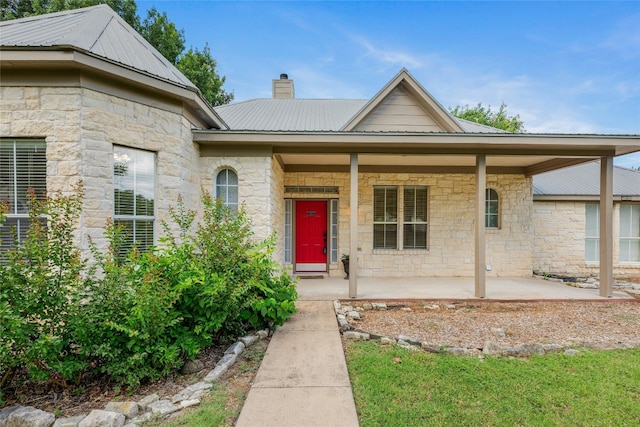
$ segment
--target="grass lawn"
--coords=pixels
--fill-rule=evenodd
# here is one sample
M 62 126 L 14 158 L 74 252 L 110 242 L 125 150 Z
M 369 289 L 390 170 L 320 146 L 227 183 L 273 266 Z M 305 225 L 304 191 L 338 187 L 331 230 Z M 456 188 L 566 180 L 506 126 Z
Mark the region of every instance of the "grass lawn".
M 576 356 L 553 354 L 522 359 L 465 357 L 409 351 L 396 346 L 385 347 L 373 342 L 358 342 L 348 341 L 346 345 L 346 358 L 361 426 L 411 426 L 434 425 L 477 426 L 640 426 L 640 349 L 608 351 L 582 351 Z

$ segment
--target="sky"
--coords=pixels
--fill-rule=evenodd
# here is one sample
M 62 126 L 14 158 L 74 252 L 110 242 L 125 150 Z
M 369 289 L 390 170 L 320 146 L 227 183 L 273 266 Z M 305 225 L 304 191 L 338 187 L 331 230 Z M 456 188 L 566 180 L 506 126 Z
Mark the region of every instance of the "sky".
M 471 1 L 303 1 L 211 1 L 137 0 L 138 12 L 143 18 L 149 8 L 155 7 L 185 32 L 186 46 L 201 49 L 208 43 L 220 74 L 226 77 L 224 89 L 235 94 L 234 102 L 271 96 L 271 82 L 284 72 L 294 81 L 296 98 L 347 98 L 370 99 L 404 67 L 445 107 L 482 104 L 497 109 L 504 102 L 510 115 L 519 114 L 528 133 L 640 134 L 640 1 L 547 2 Z M 616 165 L 640 168 L 640 153 L 615 159 Z

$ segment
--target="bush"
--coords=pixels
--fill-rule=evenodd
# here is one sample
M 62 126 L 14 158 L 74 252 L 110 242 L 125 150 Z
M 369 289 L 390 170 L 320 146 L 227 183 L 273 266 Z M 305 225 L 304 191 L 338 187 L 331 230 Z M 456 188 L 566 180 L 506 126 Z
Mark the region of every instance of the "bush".
M 162 224 L 167 237 L 160 239 L 164 246 L 142 253 L 134 247 L 124 256 L 125 231 L 109 220 L 104 231 L 109 247 L 103 252 L 90 242 L 93 264 L 81 258 L 79 250 L 70 244 L 81 210 L 83 190 L 79 183 L 73 195 L 40 201 L 33 194 L 30 198 L 30 227 L 25 240 L 19 241 L 14 231 L 14 248 L 3 255 L 4 263 L 0 267 L 0 389 L 17 369 L 25 367 L 33 380 L 52 380 L 66 387 L 69 381 L 79 382 L 85 373 L 101 373 L 133 388 L 146 379 L 155 379 L 180 367 L 185 358 L 194 358 L 202 349 L 255 328 L 280 326 L 294 311 L 297 294 L 293 280 L 271 259 L 275 238 L 255 242 L 245 210 L 235 213 L 205 193 L 202 197 L 203 206 L 202 221 L 194 226 L 195 212 L 187 210 L 180 199 L 170 217 L 180 230 L 179 239 L 171 237 L 170 224 Z

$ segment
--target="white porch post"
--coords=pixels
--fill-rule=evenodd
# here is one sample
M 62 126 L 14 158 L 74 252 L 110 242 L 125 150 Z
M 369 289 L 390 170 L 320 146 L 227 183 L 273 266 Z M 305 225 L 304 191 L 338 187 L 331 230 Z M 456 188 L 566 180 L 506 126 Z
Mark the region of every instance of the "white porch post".
M 599 254 L 600 262 L 599 268 L 600 288 L 599 292 L 601 297 L 611 297 L 613 284 L 613 156 L 601 157 L 600 192 L 600 234 L 599 238 L 600 250 Z
M 486 265 L 485 242 L 485 229 L 486 175 L 486 155 L 476 155 L 476 206 L 475 229 L 475 298 L 486 298 L 486 287 L 485 274 Z
M 358 227 L 358 154 L 353 152 L 350 156 L 350 241 L 349 284 L 349 298 L 357 298 L 358 257 L 358 239 L 357 235 Z

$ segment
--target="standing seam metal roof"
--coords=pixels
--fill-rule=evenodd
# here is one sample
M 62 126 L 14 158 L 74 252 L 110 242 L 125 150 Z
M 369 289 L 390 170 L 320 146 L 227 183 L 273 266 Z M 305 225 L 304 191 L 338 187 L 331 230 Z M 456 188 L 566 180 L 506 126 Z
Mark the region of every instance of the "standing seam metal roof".
M 561 169 L 540 174 L 533 177 L 533 195 L 582 196 L 599 196 L 600 192 L 600 162 L 597 161 Z M 618 166 L 614 166 L 613 183 L 613 191 L 615 196 L 636 196 L 640 195 L 640 172 L 634 170 L 623 168 Z
M 232 130 L 266 131 L 338 131 L 356 115 L 369 101 L 365 99 L 284 99 L 266 98 L 264 99 L 257 99 L 216 107 L 215 110 Z M 504 131 L 453 117 L 467 133 L 504 133 Z
M 72 47 L 135 69 L 185 87 L 196 88 L 183 74 L 106 4 L 91 7 L 0 22 L 0 46 L 24 48 L 39 47 Z

